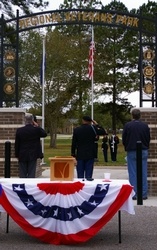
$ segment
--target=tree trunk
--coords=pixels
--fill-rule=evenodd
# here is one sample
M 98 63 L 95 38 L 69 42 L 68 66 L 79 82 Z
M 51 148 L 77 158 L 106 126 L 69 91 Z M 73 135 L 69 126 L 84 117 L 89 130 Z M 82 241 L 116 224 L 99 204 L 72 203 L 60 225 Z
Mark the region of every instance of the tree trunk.
M 57 144 L 56 146 L 57 132 L 57 126 L 55 129 L 54 127 L 50 129 L 50 147 L 52 148 L 56 148 Z

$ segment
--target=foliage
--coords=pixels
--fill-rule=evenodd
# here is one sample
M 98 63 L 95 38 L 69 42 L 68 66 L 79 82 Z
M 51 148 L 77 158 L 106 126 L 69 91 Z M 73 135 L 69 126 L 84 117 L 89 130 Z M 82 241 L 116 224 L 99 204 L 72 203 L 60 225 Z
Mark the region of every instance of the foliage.
M 18 8 L 19 9 L 25 14 L 30 14 L 34 8 L 45 8 L 49 3 L 48 1 L 40 0 L 31 1 L 21 0 L 3 0 L 1 2 L 1 7 L 4 11 L 5 15 L 6 15 L 12 18 L 14 17 L 14 7 Z
M 66 8 L 66 9 L 70 8 L 68 9 L 77 8 L 75 9 L 79 8 L 77 9 L 82 8 L 98 8 L 102 6 L 102 5 L 101 1 L 95 0 L 64 0 L 63 4 L 60 5 L 61 10 L 62 9 Z
M 61 126 L 65 120 L 76 119 L 80 125 L 82 116 L 87 113 L 90 114 L 91 104 L 91 82 L 88 78 L 87 74 L 88 70 L 88 60 L 89 46 L 91 38 L 91 27 L 88 25 L 82 25 L 62 26 L 58 26 L 53 29 L 48 29 L 46 35 L 46 61 L 45 84 L 44 90 L 45 96 L 45 122 L 46 128 L 50 133 L 50 147 L 57 147 L 56 140 L 57 128 Z M 118 27 L 104 26 L 94 26 L 95 51 L 94 66 L 94 119 L 107 128 L 121 128 L 125 122 L 129 119 L 129 113 L 131 106 L 126 99 L 121 99 L 121 93 L 124 91 L 128 93 L 139 89 L 139 83 L 140 79 L 138 70 L 139 54 L 139 38 L 135 31 Z M 24 32 L 20 34 L 19 63 L 19 89 L 20 107 L 31 107 L 30 111 L 41 116 L 42 110 L 42 87 L 40 84 L 40 70 L 42 54 L 42 42 L 43 38 L 40 30 L 36 31 Z M 82 9 L 87 8 L 103 8 L 107 10 L 116 10 L 129 13 L 127 8 L 119 1 L 112 1 L 109 5 L 103 6 L 101 1 L 93 0 L 88 1 L 74 0 L 65 0 L 60 7 L 62 9 L 78 8 Z M 36 2 L 24 1 L 3 1 L 6 8 L 8 3 L 14 3 L 22 6 L 27 14 L 33 3 L 37 7 Z M 157 3 L 150 3 L 141 7 L 143 13 L 147 16 L 147 6 L 149 16 L 153 16 L 156 11 Z M 145 36 L 146 41 L 151 41 L 155 38 L 151 36 Z M 139 10 L 132 9 L 130 13 L 139 13 Z M 39 1 L 38 4 L 44 5 L 43 1 Z M 150 24 L 146 21 L 145 27 Z
M 57 138 L 57 147 L 52 149 L 49 145 L 49 142 L 50 138 L 46 138 L 45 140 L 44 155 L 44 160 L 47 166 L 51 165 L 50 164 L 49 157 L 62 156 L 70 156 L 71 154 L 71 137 L 69 134 L 68 138 Z M 104 162 L 103 154 L 101 148 L 101 144 L 102 140 L 101 136 L 98 143 L 98 156 L 99 162 L 97 162 L 96 161 L 95 166 L 124 166 L 126 163 L 125 159 L 126 153 L 122 144 L 121 139 L 119 145 L 118 143 L 117 161 L 118 162 L 112 162 L 110 156 L 110 151 L 108 148 L 108 163 Z M 121 136 L 119 133 L 119 138 L 121 138 Z
M 48 6 L 50 2 L 42 0 L 38 0 L 32 1 L 34 0 L 29 1 L 21 0 L 1 0 L 0 7 L 2 11 L 4 17 L 4 21 L 6 19 L 14 18 L 15 16 L 15 8 L 19 10 L 19 13 L 25 14 L 27 15 L 34 12 L 33 11 L 33 10 L 38 9 L 42 10 Z M 4 24 L 4 31 L 6 31 L 8 35 L 7 36 L 7 40 L 9 40 L 11 44 L 15 44 L 16 43 L 16 39 L 14 35 L 13 36 L 12 31 L 14 31 L 15 27 L 13 26 Z
M 103 103 L 96 102 L 95 104 L 94 102 L 94 119 L 102 126 L 107 130 L 105 131 L 113 130 L 112 124 L 113 108 L 113 102 Z M 130 110 L 132 107 L 132 105 L 130 103 L 126 102 L 122 104 L 116 104 L 116 114 L 115 118 L 116 124 L 116 129 L 118 129 L 118 130 L 123 128 L 124 124 L 130 120 Z M 88 106 L 87 110 L 87 114 L 90 114 L 90 106 Z
M 41 56 L 42 47 L 41 42 L 42 44 L 42 38 L 38 32 L 34 32 L 33 31 L 29 32 L 26 32 L 22 34 L 21 38 L 21 42 L 19 52 L 19 94 L 20 106 L 24 106 L 26 107 L 31 104 L 33 99 L 33 106 L 38 108 L 41 107 L 41 93 L 40 76 L 40 70 L 41 62 L 42 54 Z

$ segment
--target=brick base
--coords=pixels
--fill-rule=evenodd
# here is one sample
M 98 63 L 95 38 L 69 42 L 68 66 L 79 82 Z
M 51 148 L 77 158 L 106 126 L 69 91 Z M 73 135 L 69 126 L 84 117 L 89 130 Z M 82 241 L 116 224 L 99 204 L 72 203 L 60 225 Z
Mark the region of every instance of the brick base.
M 0 108 L 0 175 L 1 177 L 5 177 L 5 159 L 6 158 L 5 146 L 8 141 L 11 143 L 11 150 L 10 169 L 10 177 L 19 177 L 18 162 L 14 155 L 14 146 L 16 129 L 24 125 L 26 111 L 25 109 L 17 108 Z M 41 161 L 39 158 L 37 161 L 36 173 L 36 177 L 40 177 L 42 174 L 42 166 L 40 165 Z
M 151 138 L 149 151 L 148 162 L 148 191 L 150 196 L 157 196 L 157 109 L 156 107 L 150 108 L 146 108 L 140 107 L 141 115 L 141 120 L 147 123 L 150 129 L 150 132 Z

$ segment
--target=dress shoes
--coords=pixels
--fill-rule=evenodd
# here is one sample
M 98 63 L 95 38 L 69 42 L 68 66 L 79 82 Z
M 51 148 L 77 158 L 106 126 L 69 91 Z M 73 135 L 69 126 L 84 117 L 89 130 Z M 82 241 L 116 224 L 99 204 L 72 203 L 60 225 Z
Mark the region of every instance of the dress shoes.
M 143 200 L 147 200 L 149 198 L 147 197 L 143 197 Z
M 137 200 L 137 198 L 138 197 L 134 196 L 133 195 L 132 200 Z

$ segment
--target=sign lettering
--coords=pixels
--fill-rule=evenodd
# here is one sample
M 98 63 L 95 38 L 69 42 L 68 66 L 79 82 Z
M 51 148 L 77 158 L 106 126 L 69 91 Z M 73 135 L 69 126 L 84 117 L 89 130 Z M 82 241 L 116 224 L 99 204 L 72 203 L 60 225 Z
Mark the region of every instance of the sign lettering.
M 90 22 L 102 24 L 117 24 L 122 25 L 127 27 L 131 27 L 138 28 L 139 24 L 139 19 L 136 17 L 131 17 L 131 16 L 107 13 L 100 12 L 98 11 L 94 12 L 88 11 L 78 11 L 74 10 L 76 11 L 72 11 L 66 12 L 60 11 L 47 14 L 40 14 L 35 16 L 31 16 L 26 18 L 23 18 L 19 19 L 19 28 L 21 29 L 25 29 L 30 27 L 34 28 L 37 26 L 50 24 L 55 25 L 56 23 L 60 24 L 65 23 L 77 23 L 81 22 L 88 23 Z

